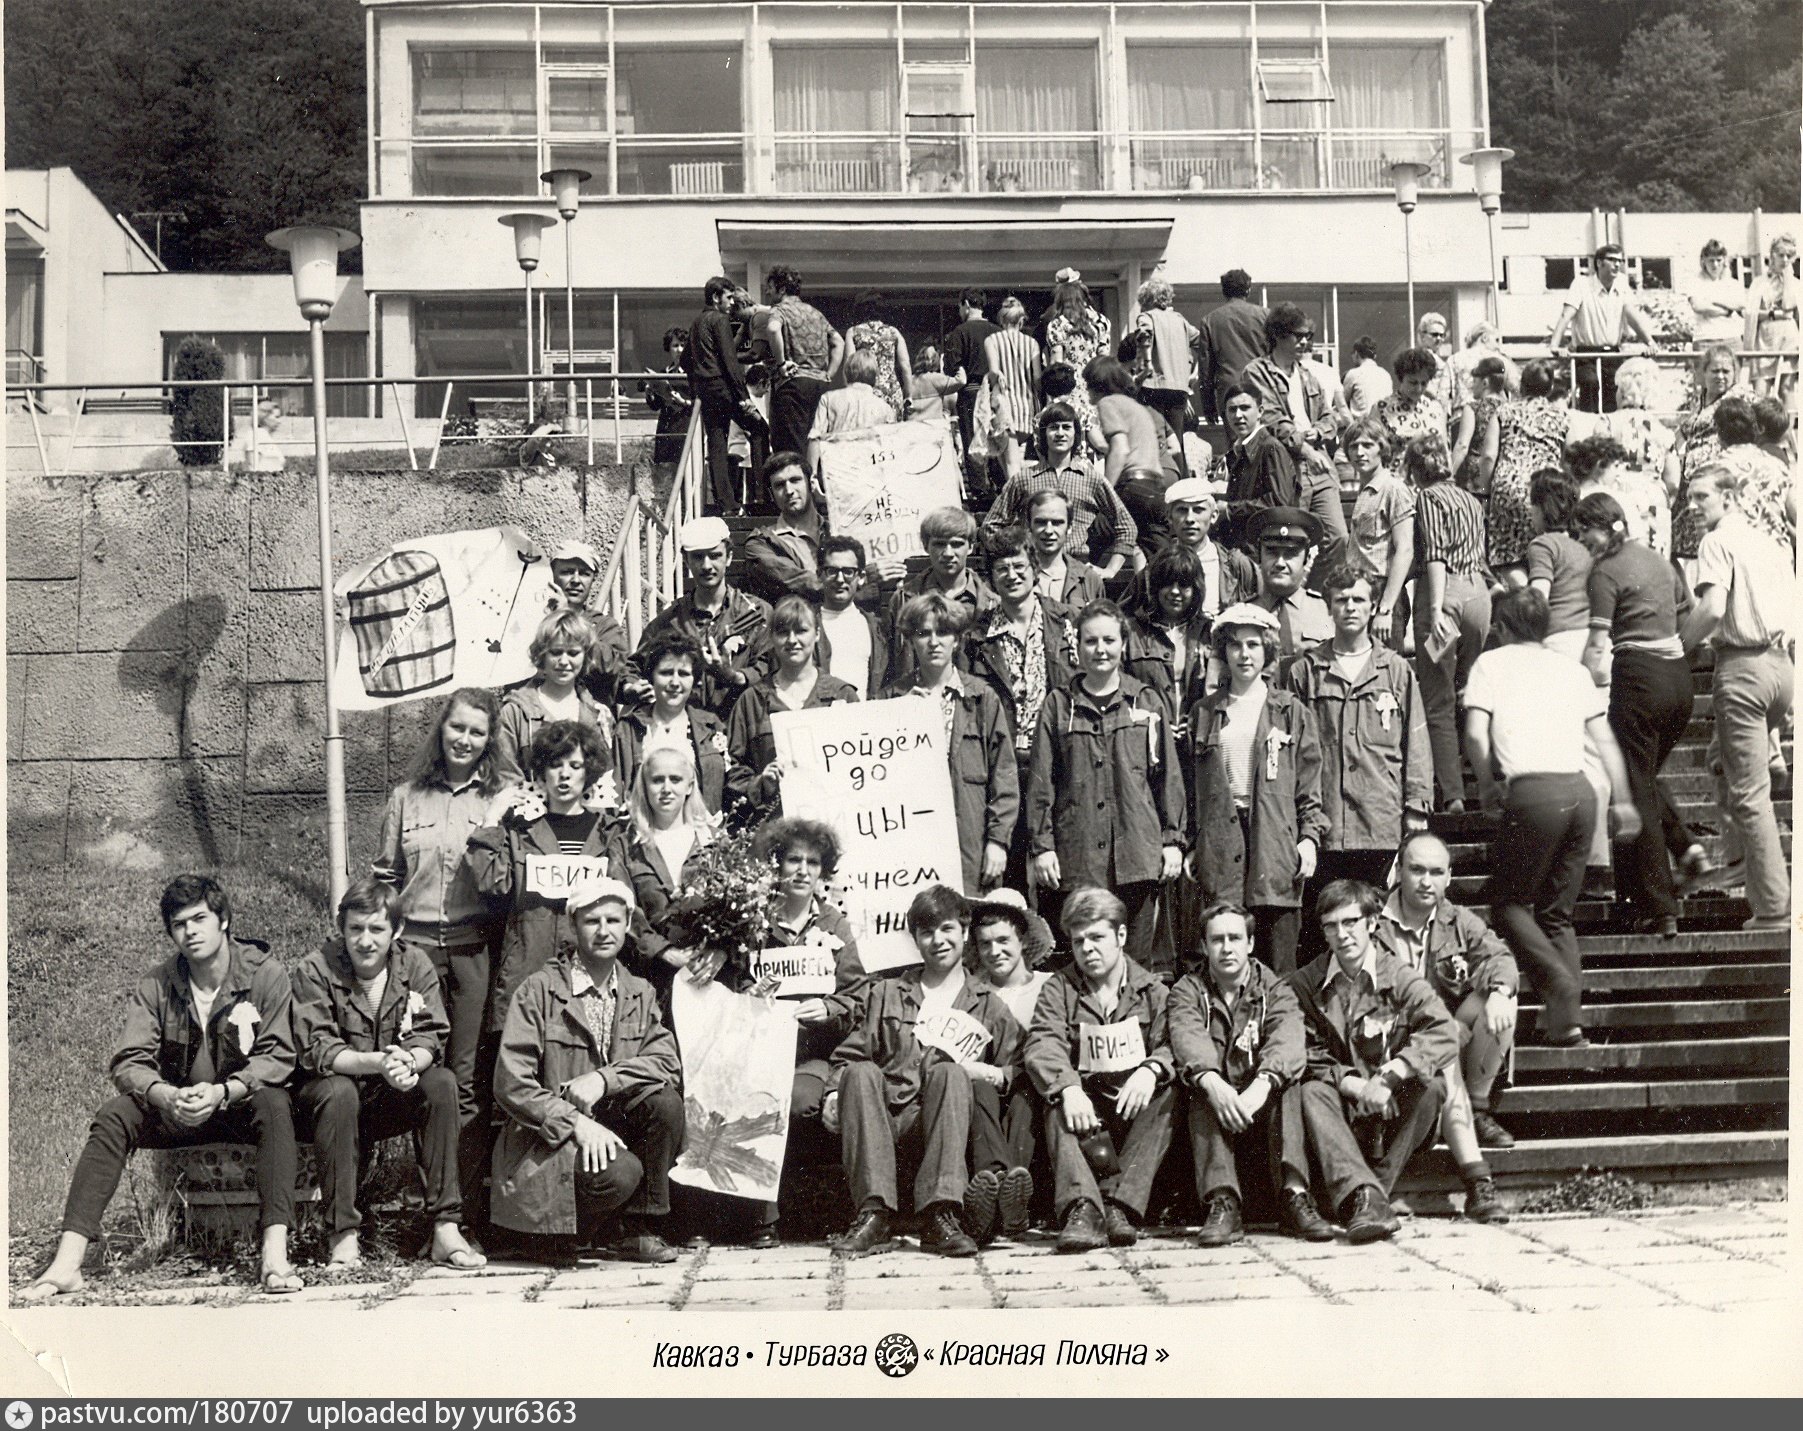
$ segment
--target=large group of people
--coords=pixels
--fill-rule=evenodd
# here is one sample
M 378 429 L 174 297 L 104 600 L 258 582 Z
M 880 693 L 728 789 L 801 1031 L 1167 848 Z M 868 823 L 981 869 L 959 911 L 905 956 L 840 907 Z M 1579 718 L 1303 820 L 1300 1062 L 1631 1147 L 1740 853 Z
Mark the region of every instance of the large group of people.
M 763 308 L 720 278 L 679 349 L 707 441 L 711 507 L 742 505 L 725 465 L 727 428 L 745 429 L 775 518 L 739 544 L 720 515 L 695 516 L 679 532 L 687 583 L 636 644 L 591 599 L 600 558 L 576 540 L 551 551 L 555 592 L 517 689 L 452 693 L 386 808 L 375 863 L 339 902 L 333 934 L 294 968 L 236 935 L 230 896 L 205 875 L 172 881 L 160 909 L 173 950 L 134 994 L 113 1081 L 76 1168 L 57 1254 L 28 1295 L 69 1291 L 132 1149 L 213 1141 L 256 1143 L 266 1291 L 291 1291 L 295 1137 L 313 1139 L 334 1265 L 358 1260 L 357 1166 L 374 1138 L 416 1132 L 437 1262 L 475 1268 L 494 1239 L 572 1239 L 647 1263 L 674 1258 L 670 1170 L 684 1142 L 683 1059 L 668 1013 L 679 978 L 770 994 L 671 920 L 690 861 L 725 829 L 752 831 L 771 870 L 774 938 L 833 951 L 833 992 L 797 1000 L 790 1158 L 836 1144 L 851 1193 L 844 1252 L 886 1247 L 902 1217 L 905 1165 L 923 1250 L 958 1257 L 1045 1220 L 1066 1252 L 1134 1241 L 1178 1127 L 1187 1129 L 1205 1246 L 1237 1240 L 1254 1203 L 1297 1237 L 1375 1240 L 1395 1232 L 1394 1188 L 1414 1152 L 1443 1138 L 1479 1221 L 1507 1217 L 1483 1153 L 1513 1142 L 1496 1113 L 1524 969 L 1543 1003 L 1533 1036 L 1555 1047 L 1584 1046 L 1576 903 L 1608 871 L 1639 928 L 1673 936 L 1686 891 L 1745 886 L 1753 928 L 1787 927 L 1789 881 L 1772 800 L 1792 698 L 1795 512 L 1785 395 L 1754 392 L 1731 343 L 1704 349 L 1691 411 L 1661 438 L 1637 418 L 1640 369 L 1600 365 L 1618 423 L 1603 429 L 1573 406 L 1564 363 L 1509 361 L 1486 329 L 1455 359 L 1439 313 L 1386 369 L 1365 340 L 1345 378 L 1311 356 L 1312 322 L 1295 304 L 1258 308 L 1243 270 L 1223 275 L 1224 305 L 1192 322 L 1154 278 L 1120 340 L 1069 269 L 1036 336 L 1021 304 L 967 290 L 933 373 L 869 299 L 844 337 L 802 299 L 799 274 L 772 269 Z M 906 913 L 919 964 L 871 976 L 833 892 L 841 845 L 830 826 L 784 815 L 773 713 L 916 696 L 942 708 L 962 885 L 925 888 Z M 968 504 L 926 514 L 917 567 L 878 561 L 834 526 L 816 475 L 820 443 L 929 404 L 962 433 Z M 1725 860 L 1714 867 L 1657 778 L 1693 712 L 1697 653 L 1709 648 Z M 1453 854 L 1429 821 L 1469 806 L 1498 815 L 1489 857 L 1491 925 L 1450 899 Z M 1636 315 L 1603 251 L 1553 337 L 1592 350 Z M 766 409 L 746 384 L 735 320 L 745 318 L 772 380 Z M 1763 334 L 1791 289 L 1780 266 L 1739 315 Z M 733 1219 L 678 1201 L 682 1235 L 720 1235 Z M 736 1233 L 774 1243 L 781 1208 L 761 1204 Z M 573 886 L 545 880 L 540 861 L 585 857 Z M 1217 461 L 1191 429 L 1217 415 L 1227 435 Z M 1720 283 L 1698 295 L 1725 323 L 1736 306 Z

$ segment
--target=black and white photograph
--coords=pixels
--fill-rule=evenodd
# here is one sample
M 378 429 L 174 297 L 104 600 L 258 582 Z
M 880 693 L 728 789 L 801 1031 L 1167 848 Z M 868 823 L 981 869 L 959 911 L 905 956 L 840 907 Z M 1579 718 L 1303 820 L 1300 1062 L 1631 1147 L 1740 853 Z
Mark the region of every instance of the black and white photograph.
M 1798 1393 L 1803 1301 L 1789 1195 L 1803 7 L 1791 0 L 11 0 L 4 8 L 6 276 L 6 1324 L 46 1396 L 215 1393 L 510 1394 L 550 1346 L 613 1343 L 612 1359 L 522 1394 L 749 1395 L 720 1366 L 791 1394 L 1186 1394 L 1275 1373 L 1293 1390 L 1427 1393 Z M 361 1342 L 418 1315 L 465 1349 L 439 1391 L 401 1362 L 299 1371 L 300 1326 Z M 196 1341 L 216 1380 L 113 1357 L 111 1325 Z M 1374 1328 L 1466 1347 L 1477 1368 L 1353 1355 Z M 1676 1360 L 1616 1340 L 1691 1328 Z M 1557 1346 L 1570 1375 L 1539 1381 L 1528 1344 Z

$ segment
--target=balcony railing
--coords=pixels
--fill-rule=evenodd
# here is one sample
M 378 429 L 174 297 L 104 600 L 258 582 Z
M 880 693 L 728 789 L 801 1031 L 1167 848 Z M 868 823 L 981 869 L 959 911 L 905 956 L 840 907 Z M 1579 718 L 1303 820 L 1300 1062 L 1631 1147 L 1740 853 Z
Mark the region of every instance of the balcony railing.
M 1183 189 L 1216 192 L 1303 190 L 1343 192 L 1392 189 L 1391 165 L 1405 160 L 1429 166 L 1420 184 L 1426 190 L 1453 188 L 1453 160 L 1459 149 L 1476 147 L 1482 137 L 1475 132 L 1440 130 L 1350 131 L 1240 131 L 1139 134 L 1130 137 L 1131 188 L 1142 191 Z

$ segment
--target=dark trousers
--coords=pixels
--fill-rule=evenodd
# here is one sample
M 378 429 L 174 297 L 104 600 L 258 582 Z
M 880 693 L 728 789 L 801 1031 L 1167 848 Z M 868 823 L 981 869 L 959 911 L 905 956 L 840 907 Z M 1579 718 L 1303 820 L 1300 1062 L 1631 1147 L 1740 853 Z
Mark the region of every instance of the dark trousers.
M 370 1150 L 382 1139 L 410 1132 L 416 1135 L 420 1166 L 425 1178 L 426 1209 L 433 1224 L 461 1221 L 461 1202 L 458 1178 L 458 1091 L 455 1076 L 441 1065 L 427 1068 L 414 1088 L 404 1092 L 394 1088 L 378 1075 L 361 1078 L 333 1075 L 312 1078 L 302 1085 L 294 1097 L 298 1126 L 311 1133 L 327 1226 L 332 1234 L 356 1230 L 362 1224 L 356 1197 Z
M 922 1079 L 919 1097 L 897 1109 L 889 1106 L 882 1066 L 864 1061 L 845 1064 L 839 1086 L 839 1111 L 843 1165 L 855 1206 L 860 1210 L 876 1206 L 898 1213 L 898 1154 L 903 1144 L 921 1158 L 914 1182 L 914 1210 L 919 1212 L 939 1203 L 961 1203 L 966 1185 L 972 1102 L 972 1082 L 966 1070 L 945 1059 L 928 1067 Z
M 1175 1088 L 1169 1084 L 1158 1091 L 1138 1116 L 1129 1121 L 1120 1115 L 1113 1104 L 1118 1081 L 1091 1079 L 1082 1084 L 1117 1151 L 1118 1172 L 1099 1178 L 1084 1155 L 1081 1138 L 1066 1128 L 1060 1099 L 1053 1099 L 1045 1113 L 1046 1138 L 1054 1170 L 1055 1214 L 1061 1222 L 1071 1204 L 1085 1199 L 1100 1207 L 1106 1199 L 1144 1219 L 1154 1180 L 1173 1140 L 1175 1109 Z
M 1018 1086 L 1005 1094 L 988 1083 L 973 1080 L 969 1164 L 972 1172 L 991 1171 L 999 1174 L 1017 1167 L 1032 1168 L 1036 1141 L 1035 1127 L 1039 1110 L 1033 1095 L 1025 1086 Z
M 788 1147 L 789 1159 L 793 1158 L 803 1138 L 807 1136 L 803 1129 L 818 1130 L 830 1067 L 825 1058 L 802 1059 L 797 1065 L 792 1082 Z M 760 1226 L 774 1228 L 779 1221 L 780 1209 L 776 1201 L 758 1203 Z
M 1581 965 L 1573 918 L 1583 882 L 1586 859 L 1596 816 L 1596 797 L 1583 774 L 1517 776 L 1511 781 L 1499 830 L 1491 849 L 1490 897 L 1493 920 L 1520 961 L 1528 967 L 1545 1005 L 1539 1028 L 1540 1035 L 1563 1039 L 1577 1029 L 1581 991 Z
M 783 379 L 772 388 L 770 418 L 771 451 L 805 452 L 809 434 L 820 399 L 828 389 L 828 384 L 821 379 L 798 375 Z
M 429 957 L 438 976 L 450 1027 L 443 1067 L 455 1079 L 457 1124 L 457 1183 L 463 1197 L 469 1199 L 472 1227 L 477 1227 L 486 1217 L 487 1200 L 483 1185 L 492 1150 L 492 1078 L 496 1046 L 492 1039 L 485 1044 L 484 1031 L 489 1007 L 491 958 L 486 942 L 448 948 L 426 945 L 415 945 Z
M 1204 1205 L 1211 1194 L 1230 1191 L 1243 1202 L 1243 1180 L 1256 1182 L 1254 1164 L 1261 1162 L 1274 1190 L 1283 1187 L 1286 1171 L 1304 1188 L 1310 1181 L 1303 1108 L 1303 1086 L 1298 1084 L 1271 1094 L 1250 1127 L 1238 1134 L 1230 1134 L 1222 1126 L 1205 1092 L 1198 1089 L 1185 1090 L 1186 1116 L 1198 1196 Z
M 1134 469 L 1124 473 L 1116 485 L 1119 497 L 1138 527 L 1138 544 L 1149 560 L 1171 541 L 1170 525 L 1164 495 L 1167 486 L 1162 473 Z
M 1410 1080 L 1394 1093 L 1395 1115 L 1389 1118 L 1349 1117 L 1346 1102 L 1339 1090 L 1317 1079 L 1303 1083 L 1301 1101 L 1309 1146 L 1334 1210 L 1341 1210 L 1347 1198 L 1361 1187 L 1376 1186 L 1388 1199 L 1413 1153 L 1436 1136 L 1447 1093 L 1445 1082 L 1437 1075 L 1424 1084 Z
M 760 469 L 768 450 L 768 431 L 740 407 L 726 383 L 707 381 L 698 384 L 697 394 L 701 410 L 708 478 L 705 505 L 714 512 L 736 510 L 741 504 L 732 476 L 729 451 L 730 429 L 735 423 L 744 432 L 750 445 L 753 470 Z
M 1642 830 L 1632 841 L 1617 842 L 1614 853 L 1618 894 L 1625 904 L 1643 917 L 1675 917 L 1678 911 L 1668 851 L 1681 854 L 1690 842 L 1690 835 L 1658 781 L 1657 775 L 1689 723 L 1694 699 L 1690 668 L 1685 658 L 1662 658 L 1635 651 L 1617 651 L 1612 666 L 1609 721 L 1621 749 Z
M 1279 975 L 1292 973 L 1298 968 L 1298 952 L 1303 913 L 1297 907 L 1254 906 L 1254 955 Z
M 669 1172 L 682 1146 L 685 1127 L 684 1107 L 681 1093 L 665 1084 L 655 1088 L 636 1090 L 624 1096 L 607 1096 L 595 1110 L 595 1119 L 620 1136 L 628 1146 L 598 1173 L 577 1171 L 575 1181 L 579 1236 L 590 1241 L 603 1219 L 618 1211 L 636 1219 L 661 1218 L 670 1211 Z
M 1616 411 L 1616 375 L 1625 360 L 1617 346 L 1595 348 L 1573 348 L 1576 371 L 1577 407 L 1582 411 L 1594 413 Z
M 1185 390 L 1162 389 L 1147 386 L 1139 389 L 1139 399 L 1144 405 L 1160 414 L 1179 440 L 1175 457 L 1182 478 L 1194 475 L 1189 470 L 1182 440 L 1186 427 L 1189 404 L 1189 393 Z
M 956 401 L 956 413 L 968 495 L 973 502 L 980 502 L 989 497 L 997 485 L 991 479 L 989 458 L 972 454 L 972 448 L 975 432 L 975 407 L 979 390 L 978 386 L 968 386 L 958 393 Z
M 261 1228 L 293 1226 L 297 1154 L 289 1094 L 282 1089 L 262 1088 L 234 1107 L 219 1112 L 198 1128 L 180 1128 L 123 1093 L 108 1100 L 97 1112 L 73 1174 L 61 1229 L 93 1240 L 99 1235 L 104 1211 L 116 1191 L 131 1153 L 140 1148 L 168 1149 L 212 1143 L 236 1143 L 256 1146 L 256 1170 Z

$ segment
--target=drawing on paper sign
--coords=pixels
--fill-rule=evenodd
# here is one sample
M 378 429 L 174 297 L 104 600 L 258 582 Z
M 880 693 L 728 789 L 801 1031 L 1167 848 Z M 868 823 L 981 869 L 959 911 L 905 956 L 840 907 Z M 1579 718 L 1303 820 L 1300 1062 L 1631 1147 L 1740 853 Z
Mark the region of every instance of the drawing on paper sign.
M 777 1197 L 786 1144 L 798 1027 L 791 1006 L 733 992 L 713 981 L 700 985 L 679 975 L 672 985 L 671 1006 L 676 1035 L 683 1051 L 686 1131 L 683 1150 L 670 1175 L 675 1182 L 735 1196 L 771 1202 Z
M 834 532 L 858 537 L 870 558 L 904 558 L 924 553 L 918 534 L 922 516 L 935 508 L 960 505 L 959 463 L 947 422 L 911 421 L 877 427 L 822 442 L 820 463 L 828 513 Z
M 941 710 L 936 702 L 917 695 L 886 700 L 771 713 L 771 726 L 783 768 L 781 795 L 784 814 L 822 820 L 837 832 L 843 850 L 838 873 L 845 887 L 844 910 L 858 943 L 860 963 L 868 974 L 919 964 L 920 956 L 906 929 L 906 909 L 921 888 L 938 883 L 961 888 L 962 870 Z

